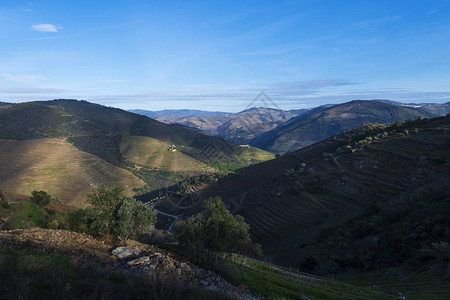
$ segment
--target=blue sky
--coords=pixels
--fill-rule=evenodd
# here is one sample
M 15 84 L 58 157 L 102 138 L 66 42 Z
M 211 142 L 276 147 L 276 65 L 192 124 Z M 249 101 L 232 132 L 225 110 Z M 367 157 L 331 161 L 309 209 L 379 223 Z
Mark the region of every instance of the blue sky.
M 380 0 L 315 1 L 311 0 L 287 1 L 85 1 L 39 1 L 1 0 L 0 5 L 0 101 L 15 102 L 61 98 L 75 98 L 126 109 L 140 108 L 152 110 L 180 108 L 231 111 L 242 111 L 262 90 L 282 109 L 311 107 L 327 103 L 337 103 L 358 99 L 388 99 L 406 102 L 450 102 L 450 1 Z

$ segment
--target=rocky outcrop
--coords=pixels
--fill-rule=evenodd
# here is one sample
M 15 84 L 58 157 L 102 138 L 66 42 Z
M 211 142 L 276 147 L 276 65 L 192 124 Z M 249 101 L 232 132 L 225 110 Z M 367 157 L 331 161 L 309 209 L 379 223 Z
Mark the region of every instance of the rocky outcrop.
M 254 297 L 245 289 L 235 287 L 214 272 L 199 268 L 181 259 L 174 258 L 172 253 L 152 246 L 131 240 L 121 241 L 105 238 L 95 238 L 89 235 L 65 230 L 56 230 L 37 228 L 5 231 L 0 231 L 0 248 L 17 250 L 41 248 L 45 251 L 54 251 L 58 253 L 74 256 L 90 265 L 96 265 L 110 272 L 124 272 L 136 277 L 151 276 L 152 280 L 165 284 L 172 283 L 183 290 L 203 289 L 222 296 L 233 299 L 253 299 Z
M 142 251 L 140 256 L 136 257 L 135 253 L 139 253 L 140 249 L 133 247 L 119 247 L 111 251 L 119 259 L 114 265 L 115 268 L 119 268 L 124 271 L 129 272 L 134 272 L 146 276 L 150 275 L 154 276 L 160 280 L 165 282 L 170 281 L 175 281 L 184 288 L 191 289 L 205 289 L 233 299 L 252 299 L 254 298 L 247 290 L 236 288 L 214 272 L 199 268 L 186 262 L 181 262 L 167 255 L 162 254 L 159 252 L 149 252 Z M 126 260 L 130 258 L 133 260 Z

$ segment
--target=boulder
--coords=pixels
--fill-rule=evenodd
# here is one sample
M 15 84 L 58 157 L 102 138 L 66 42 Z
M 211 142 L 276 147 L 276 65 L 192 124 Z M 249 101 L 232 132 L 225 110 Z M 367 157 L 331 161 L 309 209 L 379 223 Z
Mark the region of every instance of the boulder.
M 112 254 L 116 256 L 120 259 L 127 259 L 137 257 L 141 252 L 141 250 L 137 248 L 133 247 L 129 247 L 124 246 L 116 248 L 112 252 Z

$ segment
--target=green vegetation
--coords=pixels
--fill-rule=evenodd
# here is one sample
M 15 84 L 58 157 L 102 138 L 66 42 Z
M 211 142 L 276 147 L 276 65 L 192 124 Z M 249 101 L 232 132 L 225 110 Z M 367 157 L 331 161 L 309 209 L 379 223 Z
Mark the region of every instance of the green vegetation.
M 62 224 L 59 226 L 67 226 L 65 214 L 44 208 L 30 201 L 20 201 L 8 205 L 8 207 L 0 206 L 0 219 L 4 219 L 3 226 L 0 221 L 0 230 L 11 229 L 21 229 L 37 227 L 47 228 L 47 224 Z
M 0 290 L 2 299 L 140 299 L 209 299 L 196 291 L 186 291 L 181 289 L 175 281 L 163 282 L 152 276 L 137 276 L 124 272 L 116 271 L 112 272 L 95 260 L 86 258 L 83 252 L 69 255 L 57 253 L 48 250 L 36 249 L 14 251 L 6 248 L 0 248 Z
M 36 204 L 42 207 L 44 207 L 48 205 L 50 203 L 51 197 L 47 192 L 40 190 L 42 191 L 33 191 L 32 194 L 31 201 Z
M 260 246 L 252 243 L 249 233 L 249 227 L 241 216 L 233 216 L 225 207 L 220 197 L 208 199 L 205 203 L 206 212 L 198 214 L 182 221 L 178 221 L 175 225 L 174 234 L 181 247 L 189 257 L 203 263 L 215 255 L 221 251 L 246 253 L 251 254 L 261 254 Z
M 221 263 L 225 265 L 233 277 L 234 281 L 247 286 L 256 296 L 274 299 L 298 299 L 303 296 L 313 300 L 318 299 L 395 299 L 395 297 L 384 293 L 377 289 L 372 289 L 368 287 L 359 287 L 337 280 L 318 277 L 292 270 L 284 269 L 254 259 L 233 255 L 222 260 Z
M 69 219 L 74 229 L 86 228 L 89 233 L 94 235 L 111 234 L 115 235 L 122 239 L 126 239 L 131 238 L 136 239 L 145 235 L 151 234 L 156 220 L 156 212 L 151 208 L 150 204 L 139 202 L 132 198 L 125 195 L 123 187 L 117 186 L 109 190 L 103 187 L 96 189 L 93 193 L 89 194 L 87 202 L 91 205 L 84 212 L 84 217 L 86 225 L 74 222 L 74 218 L 80 214 L 80 211 L 71 212 Z

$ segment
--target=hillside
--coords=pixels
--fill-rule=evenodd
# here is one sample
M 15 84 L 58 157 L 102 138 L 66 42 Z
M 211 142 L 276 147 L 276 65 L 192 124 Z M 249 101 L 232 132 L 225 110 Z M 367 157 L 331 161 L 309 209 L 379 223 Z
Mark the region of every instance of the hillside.
M 431 117 L 435 115 L 423 109 L 396 105 L 378 101 L 368 101 L 357 100 L 329 107 L 325 106 L 314 109 L 297 117 L 291 119 L 287 123 L 261 135 L 252 141 L 252 145 L 259 148 L 276 153 L 284 153 L 298 149 L 335 135 L 339 134 L 345 131 L 362 126 L 368 122 L 376 122 L 384 124 L 391 123 L 401 120 L 415 119 L 419 114 L 423 117 Z
M 51 101 L 32 102 L 17 104 L 0 111 L 0 137 L 11 139 L 32 139 L 48 137 L 66 138 L 81 150 L 94 154 L 116 165 L 120 165 L 124 162 L 119 149 L 121 135 L 146 136 L 172 144 L 185 145 L 185 153 L 197 159 L 205 161 L 210 159 L 201 153 L 206 146 L 213 144 L 218 153 L 228 156 L 233 152 L 234 146 L 218 138 L 212 137 L 178 126 L 167 125 L 147 117 L 138 115 L 121 110 L 90 103 L 85 101 L 67 100 L 55 100 Z
M 79 206 L 83 206 L 87 193 L 96 187 L 103 185 L 111 187 L 118 184 L 124 186 L 129 195 L 133 193 L 133 188 L 139 188 L 144 186 L 144 182 L 128 171 L 118 167 L 96 156 L 78 149 L 65 140 L 50 138 L 41 138 L 43 139 L 24 140 L 0 139 L 0 158 L 2 165 L 0 172 L 0 191 L 16 194 L 30 195 L 33 190 L 44 190 L 68 204 Z
M 238 113 L 232 114 L 213 116 L 196 116 L 172 119 L 168 118 L 158 119 L 166 123 L 175 124 L 180 124 L 201 130 L 211 135 L 218 136 L 236 143 L 247 144 L 261 134 L 277 127 L 294 117 L 304 112 L 306 110 L 285 111 L 277 109 L 260 107 L 258 108 L 254 107 Z
M 183 153 L 182 152 L 182 147 L 178 147 L 175 152 L 167 151 L 172 146 L 168 143 L 147 137 L 139 136 L 123 136 L 120 145 L 120 150 L 123 157 L 129 161 L 145 167 L 167 171 L 173 171 L 177 172 L 182 171 L 190 171 L 207 172 L 213 170 L 208 165 L 189 156 Z
M 262 297 L 279 298 L 312 299 L 395 299 L 395 297 L 366 286 L 362 287 L 338 281 L 283 269 L 269 264 L 236 255 L 223 256 L 220 262 L 230 270 L 228 276 L 234 284 L 230 283 L 213 271 L 200 268 L 174 253 L 152 246 L 131 240 L 121 241 L 105 238 L 94 238 L 88 235 L 64 230 L 53 230 L 35 228 L 24 230 L 0 231 L 0 289 L 5 299 L 85 299 L 89 298 L 128 299 L 258 299 Z
M 201 184 L 193 195 L 199 201 L 183 210 L 183 216 L 201 210 L 201 200 L 216 195 L 224 198 L 230 210 L 242 214 L 250 225 L 253 238 L 262 244 L 266 255 L 275 261 L 286 265 L 302 267 L 307 257 L 312 257 L 314 271 L 320 274 L 336 274 L 355 273 L 386 268 L 385 273 L 393 272 L 405 276 L 420 267 L 423 281 L 448 278 L 448 263 L 440 251 L 444 251 L 450 241 L 448 218 L 444 217 L 450 213 L 448 188 L 450 176 L 450 116 L 390 126 L 380 125 L 356 129 L 301 149 L 277 159 L 244 168 L 218 183 Z M 167 202 L 163 209 L 170 211 L 171 206 Z
M 95 187 L 102 185 L 111 186 L 117 184 L 123 185 L 129 193 L 136 192 L 141 194 L 158 188 L 166 187 L 191 176 L 220 169 L 226 170 L 273 158 L 272 154 L 261 151 L 243 149 L 220 138 L 209 136 L 181 126 L 164 124 L 155 120 L 118 109 L 106 107 L 84 101 L 68 100 L 55 100 L 16 104 L 0 109 L 0 158 L 5 167 L 0 172 L 0 188 L 5 192 L 27 195 L 34 190 L 45 190 L 66 203 L 81 205 L 86 194 Z M 172 144 L 176 151 L 171 151 Z

